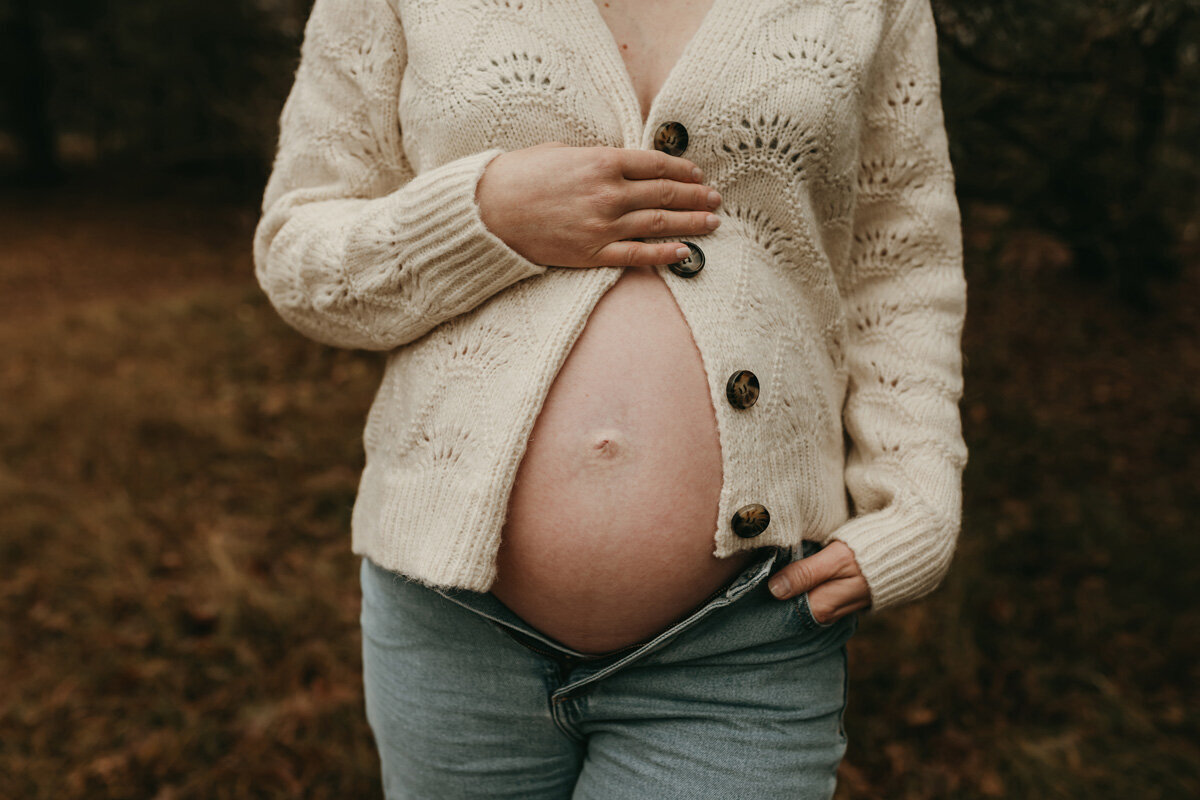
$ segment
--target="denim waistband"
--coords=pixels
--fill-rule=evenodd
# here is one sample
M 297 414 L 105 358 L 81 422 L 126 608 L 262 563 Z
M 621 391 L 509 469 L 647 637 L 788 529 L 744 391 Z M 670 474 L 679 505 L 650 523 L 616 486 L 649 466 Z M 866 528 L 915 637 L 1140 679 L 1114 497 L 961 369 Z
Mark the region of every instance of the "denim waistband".
M 618 660 L 651 646 L 663 638 L 676 633 L 705 617 L 718 607 L 727 605 L 741 597 L 795 558 L 795 549 L 777 546 L 762 547 L 762 554 L 738 574 L 674 624 L 646 639 L 612 651 L 596 654 L 577 651 L 535 629 L 489 592 L 476 592 L 471 590 L 437 588 L 433 589 L 447 599 L 485 617 L 521 645 L 557 662 L 566 669 L 578 664 L 599 665 L 604 662 Z M 822 547 L 817 543 L 806 540 L 802 544 L 803 555 L 807 556 Z

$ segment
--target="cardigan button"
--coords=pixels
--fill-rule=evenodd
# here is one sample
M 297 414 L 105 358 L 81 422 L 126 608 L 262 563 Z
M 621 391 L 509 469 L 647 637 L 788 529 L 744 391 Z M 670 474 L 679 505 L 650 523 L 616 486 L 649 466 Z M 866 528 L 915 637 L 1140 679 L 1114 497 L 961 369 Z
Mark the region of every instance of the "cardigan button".
M 688 133 L 686 129 L 681 123 L 673 121 L 663 122 L 656 130 L 653 139 L 654 148 L 672 156 L 680 156 L 688 147 Z
M 734 533 L 741 538 L 752 538 L 762 533 L 769 526 L 770 516 L 766 507 L 760 504 L 749 504 L 737 510 L 731 520 L 731 526 Z
M 689 278 L 695 275 L 702 270 L 705 264 L 705 257 L 703 252 L 697 245 L 686 241 L 681 243 L 688 247 L 691 252 L 687 257 L 680 261 L 668 265 L 670 270 L 675 274 L 681 277 Z
M 740 409 L 745 409 L 755 404 L 759 396 L 760 385 L 757 376 L 749 370 L 738 370 L 728 377 L 726 388 L 726 397 L 731 406 Z

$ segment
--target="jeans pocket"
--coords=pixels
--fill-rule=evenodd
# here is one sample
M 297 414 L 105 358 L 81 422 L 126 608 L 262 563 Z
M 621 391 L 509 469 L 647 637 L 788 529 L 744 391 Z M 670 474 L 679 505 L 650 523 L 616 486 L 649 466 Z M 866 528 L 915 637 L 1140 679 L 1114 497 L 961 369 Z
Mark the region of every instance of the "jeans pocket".
M 817 620 L 812 611 L 807 591 L 796 596 L 793 600 L 794 609 L 803 627 L 807 629 L 824 629 L 833 627 L 837 621 L 821 622 Z
M 792 599 L 793 612 L 805 630 L 815 630 L 833 627 L 836 621 L 826 622 L 821 622 L 817 620 L 812 611 L 808 592 L 804 592 Z M 796 559 L 809 557 L 823 549 L 824 545 L 808 539 L 802 541 Z

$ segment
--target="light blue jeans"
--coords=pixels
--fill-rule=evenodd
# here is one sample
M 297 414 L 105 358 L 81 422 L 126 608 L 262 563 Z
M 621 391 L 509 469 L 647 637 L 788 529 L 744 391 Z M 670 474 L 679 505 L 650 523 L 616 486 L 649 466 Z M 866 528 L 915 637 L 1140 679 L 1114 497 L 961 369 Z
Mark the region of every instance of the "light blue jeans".
M 759 558 L 703 604 L 660 633 L 633 646 L 594 657 L 572 650 L 532 627 L 489 593 L 429 588 L 363 559 L 361 568 L 363 653 L 366 714 L 380 755 L 384 790 L 388 800 L 485 800 L 717 800 L 737 798 L 811 800 L 831 798 L 847 741 L 843 725 L 847 686 L 846 643 L 858 626 L 857 613 L 825 625 L 816 622 L 804 596 L 781 601 L 770 595 L 766 579 L 794 556 L 792 550 L 768 547 Z M 805 555 L 820 548 L 806 541 Z

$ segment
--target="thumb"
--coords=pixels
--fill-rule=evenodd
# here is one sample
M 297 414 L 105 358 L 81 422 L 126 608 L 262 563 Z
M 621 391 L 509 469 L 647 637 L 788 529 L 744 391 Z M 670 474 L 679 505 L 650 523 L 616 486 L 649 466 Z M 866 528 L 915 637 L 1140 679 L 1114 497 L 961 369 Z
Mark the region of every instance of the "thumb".
M 823 550 L 785 566 L 769 580 L 768 586 L 774 596 L 781 599 L 804 593 L 832 577 L 834 570 L 834 565 L 829 553 Z

